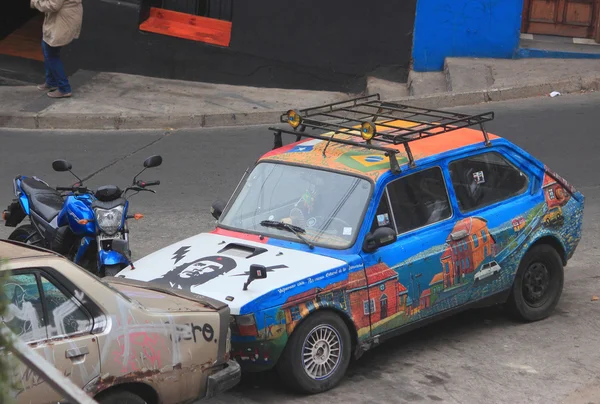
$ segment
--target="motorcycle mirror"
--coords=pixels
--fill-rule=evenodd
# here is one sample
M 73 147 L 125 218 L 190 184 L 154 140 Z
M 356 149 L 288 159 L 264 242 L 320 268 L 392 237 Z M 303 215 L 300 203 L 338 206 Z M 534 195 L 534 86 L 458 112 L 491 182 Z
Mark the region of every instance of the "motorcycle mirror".
M 145 168 L 151 168 L 159 166 L 162 164 L 162 157 L 159 155 L 156 155 L 149 157 L 145 160 L 143 164 Z
M 61 172 L 69 171 L 72 169 L 72 165 L 67 160 L 63 160 L 62 159 L 58 160 L 55 160 L 52 164 L 54 171 Z

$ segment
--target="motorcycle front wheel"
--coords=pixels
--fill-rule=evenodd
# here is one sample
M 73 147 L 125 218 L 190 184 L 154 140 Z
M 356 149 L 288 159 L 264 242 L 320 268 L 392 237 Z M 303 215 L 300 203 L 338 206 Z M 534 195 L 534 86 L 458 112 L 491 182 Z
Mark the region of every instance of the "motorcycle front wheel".
M 113 277 L 119 272 L 123 269 L 122 266 L 117 264 L 118 265 L 106 265 L 104 268 L 104 276 L 109 276 Z
M 20 242 L 28 244 L 36 245 L 40 243 L 41 238 L 34 226 L 30 224 L 26 224 L 18 227 L 9 235 L 8 239 L 11 240 Z

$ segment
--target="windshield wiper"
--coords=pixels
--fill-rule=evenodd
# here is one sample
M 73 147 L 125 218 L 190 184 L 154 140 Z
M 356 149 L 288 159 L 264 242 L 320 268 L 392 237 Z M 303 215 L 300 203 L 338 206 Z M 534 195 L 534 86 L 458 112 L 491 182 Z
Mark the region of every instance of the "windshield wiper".
M 286 230 L 295 234 L 295 235 L 312 249 L 314 248 L 314 245 L 307 240 L 301 233 L 306 233 L 305 229 L 301 228 L 301 227 L 290 224 L 284 222 L 268 220 L 264 220 L 260 222 L 261 226 L 267 227 L 271 227 L 279 229 Z

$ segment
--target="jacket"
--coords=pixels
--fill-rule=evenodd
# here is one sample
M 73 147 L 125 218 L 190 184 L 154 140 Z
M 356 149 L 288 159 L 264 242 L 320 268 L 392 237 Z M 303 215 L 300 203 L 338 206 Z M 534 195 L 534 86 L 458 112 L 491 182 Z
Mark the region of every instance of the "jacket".
M 53 47 L 58 47 L 67 45 L 75 39 L 79 38 L 82 23 L 83 13 L 82 0 L 30 0 L 30 6 L 46 14 L 43 25 L 43 40 L 49 45 Z

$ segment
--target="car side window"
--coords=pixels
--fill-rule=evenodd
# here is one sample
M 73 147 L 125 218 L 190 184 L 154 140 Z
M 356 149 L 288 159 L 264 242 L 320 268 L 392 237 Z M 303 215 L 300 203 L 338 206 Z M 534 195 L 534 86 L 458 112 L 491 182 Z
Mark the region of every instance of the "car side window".
M 387 187 L 391 202 L 394 217 L 399 234 L 403 233 L 450 218 L 452 214 L 445 182 L 440 167 L 433 167 L 392 181 Z
M 5 283 L 3 287 L 3 293 L 8 305 L 5 315 L 2 317 L 2 321 L 18 336 L 25 342 L 31 342 L 45 340 L 47 337 L 43 307 L 39 289 L 37 279 L 35 274 L 20 274 L 10 276 Z
M 449 168 L 453 186 L 456 193 L 458 205 L 462 212 L 466 212 L 487 206 L 520 194 L 527 190 L 529 183 L 529 179 L 526 174 L 517 168 L 497 152 L 488 152 L 482 154 L 454 161 L 449 164 Z
M 86 310 L 82 308 L 79 301 L 74 297 L 69 296 L 65 293 L 51 281 L 42 275 L 41 280 L 44 302 L 45 302 L 48 315 L 48 330 L 49 338 L 68 335 L 86 333 L 92 332 L 93 322 Z
M 387 227 L 394 229 L 394 225 L 392 221 L 392 217 L 391 212 L 388 201 L 388 197 L 385 191 L 382 196 L 373 221 L 370 232 L 372 233 L 378 228 L 383 227 Z

